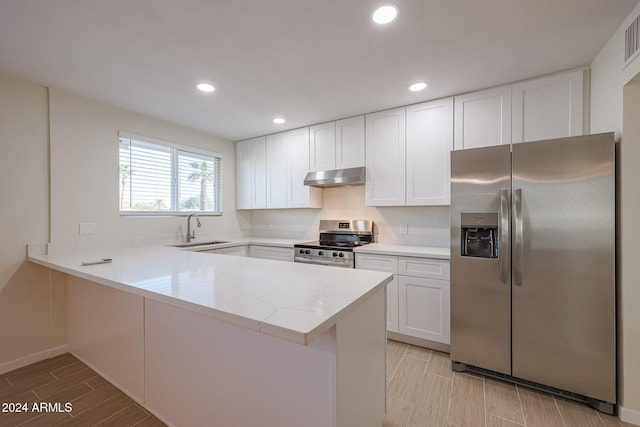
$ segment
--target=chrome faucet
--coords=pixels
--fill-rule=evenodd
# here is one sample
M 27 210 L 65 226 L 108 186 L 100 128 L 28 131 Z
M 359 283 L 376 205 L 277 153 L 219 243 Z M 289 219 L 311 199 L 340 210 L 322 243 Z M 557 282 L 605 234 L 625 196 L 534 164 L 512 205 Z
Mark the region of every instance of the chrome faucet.
M 197 222 L 197 227 L 201 227 L 201 223 L 198 216 L 195 212 L 191 212 L 188 216 L 187 221 L 187 229 L 186 242 L 189 243 L 194 239 L 195 239 L 195 230 L 191 231 L 191 222 L 190 222 L 192 217 L 195 217 Z

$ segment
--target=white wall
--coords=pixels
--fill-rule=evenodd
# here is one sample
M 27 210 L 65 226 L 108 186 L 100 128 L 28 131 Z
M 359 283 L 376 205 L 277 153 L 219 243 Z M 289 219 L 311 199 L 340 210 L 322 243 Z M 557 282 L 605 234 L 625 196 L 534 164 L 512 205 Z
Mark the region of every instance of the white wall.
M 621 249 L 620 264 L 620 304 L 622 328 L 620 336 L 621 341 L 622 363 L 621 401 L 625 409 L 633 410 L 633 421 L 640 426 L 640 354 L 640 266 L 638 262 L 640 255 L 637 243 L 640 239 L 640 232 L 637 225 L 640 209 L 640 192 L 638 192 L 638 183 L 640 179 L 638 164 L 640 157 L 640 100 L 640 73 L 634 83 L 627 85 L 624 90 L 623 116 L 624 133 L 620 148 L 621 186 L 621 221 L 620 244 Z
M 591 128 L 591 133 L 616 132 L 616 137 L 621 137 L 623 117 L 623 86 L 640 72 L 640 62 L 638 58 L 623 70 L 624 56 L 624 32 L 633 19 L 640 14 L 640 4 L 639 4 L 600 51 L 594 59 L 591 65 L 591 116 L 590 120 Z
M 640 196 L 636 187 L 640 181 L 640 169 L 637 164 L 640 157 L 640 127 L 638 120 L 640 111 L 640 56 L 623 70 L 624 38 L 624 31 L 635 17 L 640 14 L 640 5 L 638 5 L 594 59 L 591 70 L 592 79 L 591 96 L 591 133 L 615 131 L 617 137 L 621 137 L 619 148 L 620 161 L 619 166 L 619 215 L 620 219 L 619 270 L 619 341 L 619 388 L 620 416 L 622 420 L 640 425 L 640 332 L 640 265 L 638 261 L 640 254 L 637 243 L 640 239 L 640 232 L 637 226 L 638 211 L 640 210 Z M 637 82 L 629 83 L 635 76 Z
M 440 207 L 393 207 L 377 208 L 365 206 L 365 197 L 364 186 L 323 188 L 323 209 L 273 210 L 256 210 L 251 212 L 251 235 L 263 237 L 276 237 L 313 240 L 318 238 L 319 219 L 372 219 L 375 225 L 376 241 L 389 244 L 399 244 L 425 246 L 448 247 L 450 238 L 450 210 L 448 206 Z M 407 234 L 401 234 L 401 224 L 407 224 Z
M 3 203 L 0 212 L 0 364 L 0 373 L 45 357 L 53 351 L 64 351 L 68 336 L 67 316 L 66 276 L 26 261 L 26 244 L 43 244 L 49 242 L 63 246 L 89 247 L 124 243 L 139 244 L 176 241 L 185 237 L 186 217 L 171 217 L 121 218 L 118 213 L 118 130 L 210 150 L 222 154 L 223 180 L 223 216 L 202 217 L 202 228 L 198 229 L 199 238 L 237 236 L 249 231 L 250 213 L 235 211 L 235 152 L 233 143 L 169 123 L 29 82 L 0 73 L 0 194 Z M 78 236 L 78 222 L 95 222 L 96 236 Z
M 124 110 L 57 90 L 50 89 L 51 197 L 51 242 L 58 244 L 76 244 L 81 247 L 101 244 L 113 241 L 127 241 L 136 244 L 174 242 L 184 238 L 186 231 L 186 217 L 120 217 L 118 210 L 119 194 L 118 131 L 122 131 L 213 151 L 222 155 L 223 187 L 223 216 L 201 217 L 202 227 L 196 230 L 199 238 L 221 238 L 242 235 L 242 229 L 249 230 L 248 214 L 235 213 L 235 150 L 232 142 L 221 139 L 143 115 Z M 93 236 L 78 236 L 79 222 L 95 223 L 97 233 Z
M 48 238 L 48 133 L 47 88 L 0 73 L 0 178 L 0 195 L 2 202 L 0 216 L 0 373 L 15 367 L 6 363 L 28 355 L 41 352 L 66 342 L 66 289 L 55 280 L 49 285 L 49 270 L 26 261 L 26 244 L 33 242 L 45 243 Z M 50 304 L 53 300 L 62 302 L 62 304 Z

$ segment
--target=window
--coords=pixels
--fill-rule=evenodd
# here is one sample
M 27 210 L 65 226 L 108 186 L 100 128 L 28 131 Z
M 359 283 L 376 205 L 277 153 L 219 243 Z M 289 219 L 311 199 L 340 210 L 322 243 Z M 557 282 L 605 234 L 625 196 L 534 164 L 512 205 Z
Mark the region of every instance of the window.
M 182 147 L 172 144 L 120 133 L 119 138 L 119 201 L 120 211 L 122 215 L 161 214 L 197 211 L 202 213 L 221 214 L 221 161 L 219 155 Z

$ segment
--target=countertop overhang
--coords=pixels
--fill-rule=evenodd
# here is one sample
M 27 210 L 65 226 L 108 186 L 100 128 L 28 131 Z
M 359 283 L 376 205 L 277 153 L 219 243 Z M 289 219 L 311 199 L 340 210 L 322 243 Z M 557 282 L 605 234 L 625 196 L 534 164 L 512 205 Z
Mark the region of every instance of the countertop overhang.
M 28 259 L 34 263 L 97 283 L 208 316 L 262 333 L 305 345 L 332 327 L 361 302 L 393 279 L 391 274 L 371 271 L 339 268 L 198 252 L 163 246 L 148 246 L 131 248 L 104 249 L 88 252 L 53 255 L 30 254 Z M 98 260 L 111 257 L 112 263 L 84 266 L 81 262 Z

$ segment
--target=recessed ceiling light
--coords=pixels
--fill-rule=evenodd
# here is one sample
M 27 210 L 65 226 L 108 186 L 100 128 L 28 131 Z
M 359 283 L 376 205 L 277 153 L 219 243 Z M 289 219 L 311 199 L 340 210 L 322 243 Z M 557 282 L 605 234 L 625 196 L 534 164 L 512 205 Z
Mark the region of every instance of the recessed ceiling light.
M 216 89 L 211 84 L 207 83 L 200 83 L 196 86 L 200 91 L 207 92 L 212 92 Z
M 387 24 L 393 21 L 397 17 L 398 13 L 398 9 L 396 5 L 392 4 L 387 4 L 382 6 L 381 6 L 375 10 L 372 16 L 373 21 L 378 24 Z
M 281 118 L 274 118 L 272 123 L 281 124 L 285 123 L 285 119 Z
M 409 89 L 411 91 L 415 91 L 413 92 L 424 90 L 427 86 L 427 84 L 423 82 L 418 82 L 420 83 L 415 83 L 410 86 Z

